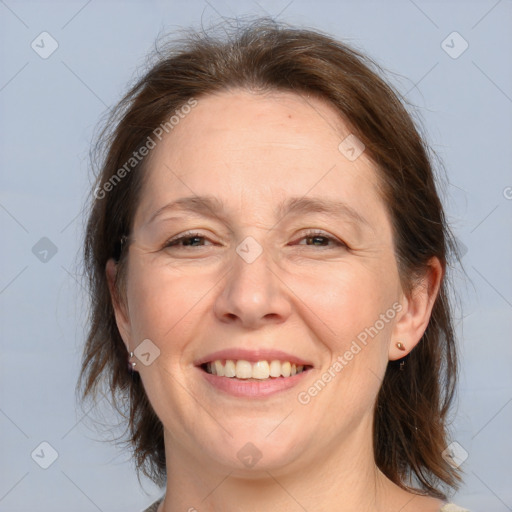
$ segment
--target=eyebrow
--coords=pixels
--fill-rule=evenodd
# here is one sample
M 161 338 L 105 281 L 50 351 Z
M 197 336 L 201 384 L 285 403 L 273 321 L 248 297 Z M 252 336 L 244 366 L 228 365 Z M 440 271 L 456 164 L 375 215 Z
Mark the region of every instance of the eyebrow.
M 325 198 L 309 197 L 304 196 L 302 197 L 292 197 L 279 204 L 275 212 L 277 218 L 281 219 L 288 215 L 297 215 L 315 213 L 325 214 L 337 217 L 344 217 L 356 223 L 365 225 L 371 228 L 370 223 L 356 210 L 344 202 Z M 153 213 L 147 223 L 148 224 L 152 222 L 164 213 L 175 210 L 190 212 L 221 220 L 227 217 L 225 205 L 220 199 L 214 196 L 191 196 L 177 199 L 163 206 Z

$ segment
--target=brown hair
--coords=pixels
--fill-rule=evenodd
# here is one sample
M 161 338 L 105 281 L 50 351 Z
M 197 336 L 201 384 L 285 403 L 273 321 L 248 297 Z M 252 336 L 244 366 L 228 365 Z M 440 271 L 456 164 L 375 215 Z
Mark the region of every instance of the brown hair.
M 224 25 L 228 37 L 218 37 L 213 33 L 192 32 L 183 40 L 157 52 L 157 61 L 116 106 L 99 138 L 98 151 L 102 158 L 86 232 L 84 254 L 92 301 L 91 319 L 78 386 L 83 400 L 96 397 L 99 387 L 108 390 L 118 411 L 128 413 L 129 440 L 134 452 L 137 469 L 162 486 L 166 475 L 163 428 L 147 398 L 138 373 L 127 372 L 127 353 L 116 324 L 105 272 L 106 263 L 111 257 L 119 261 L 118 276 L 122 277 L 126 254 L 120 242 L 130 231 L 139 199 L 146 160 L 138 161 L 114 183 L 115 175 L 146 142 L 155 129 L 192 98 L 234 88 L 244 88 L 259 92 L 284 91 L 312 94 L 327 101 L 349 125 L 366 147 L 366 153 L 377 165 L 383 186 L 382 193 L 392 221 L 396 257 L 404 290 L 409 291 L 415 279 L 426 272 L 430 258 L 438 257 L 446 272 L 449 254 L 456 255 L 456 247 L 446 221 L 436 187 L 430 152 L 397 92 L 379 77 L 381 70 L 372 60 L 346 45 L 315 30 L 299 29 L 265 18 L 231 29 Z M 457 372 L 456 348 L 445 276 L 434 305 L 430 321 L 421 341 L 407 357 L 403 370 L 393 362 L 389 363 L 376 403 L 374 419 L 374 451 L 376 464 L 389 479 L 406 489 L 446 499 L 441 487 L 457 487 L 461 475 L 441 457 L 447 443 L 447 415 L 454 396 Z

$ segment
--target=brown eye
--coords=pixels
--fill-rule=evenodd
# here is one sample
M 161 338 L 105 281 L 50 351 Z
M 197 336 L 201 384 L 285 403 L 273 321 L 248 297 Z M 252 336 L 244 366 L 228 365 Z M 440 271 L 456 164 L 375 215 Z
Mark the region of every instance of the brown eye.
M 347 247 L 345 243 L 332 236 L 328 235 L 323 232 L 311 231 L 313 232 L 307 232 L 299 241 L 306 240 L 305 244 L 299 242 L 299 245 L 304 245 L 318 247 L 325 247 L 329 248 L 329 243 L 333 247 Z
M 188 233 L 176 237 L 167 242 L 166 241 L 165 248 L 178 247 L 195 247 L 204 246 L 207 238 L 201 234 L 197 233 Z

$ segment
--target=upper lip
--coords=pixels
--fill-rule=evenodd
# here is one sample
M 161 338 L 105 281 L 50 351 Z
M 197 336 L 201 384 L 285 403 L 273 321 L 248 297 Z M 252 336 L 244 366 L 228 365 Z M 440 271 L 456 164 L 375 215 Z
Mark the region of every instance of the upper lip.
M 241 348 L 232 348 L 218 351 L 209 354 L 194 361 L 195 366 L 199 366 L 203 364 L 217 360 L 245 360 L 250 362 L 267 361 L 271 361 L 275 360 L 282 361 L 288 361 L 293 364 L 308 366 L 313 366 L 312 363 L 294 355 L 283 351 L 272 349 L 263 349 L 265 348 L 249 350 Z

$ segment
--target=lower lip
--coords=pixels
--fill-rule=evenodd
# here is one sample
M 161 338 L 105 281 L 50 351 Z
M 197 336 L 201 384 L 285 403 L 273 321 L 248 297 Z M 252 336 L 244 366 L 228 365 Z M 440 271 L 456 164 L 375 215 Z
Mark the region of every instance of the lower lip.
M 271 378 L 259 381 L 222 377 L 216 375 L 210 374 L 199 368 L 199 370 L 210 385 L 219 390 L 227 394 L 238 397 L 244 397 L 257 398 L 266 397 L 290 389 L 298 384 L 308 374 L 310 370 L 306 370 L 293 376 L 287 377 Z

